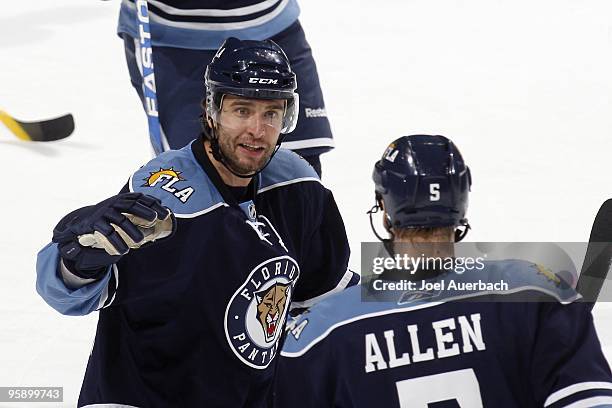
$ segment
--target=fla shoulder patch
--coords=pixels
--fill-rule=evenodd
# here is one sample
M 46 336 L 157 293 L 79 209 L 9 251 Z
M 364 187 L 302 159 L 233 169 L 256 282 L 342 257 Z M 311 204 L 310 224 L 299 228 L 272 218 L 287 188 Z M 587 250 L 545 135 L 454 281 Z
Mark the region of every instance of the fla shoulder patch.
M 485 263 L 486 267 L 484 276 L 490 282 L 506 281 L 509 285 L 509 289 L 506 293 L 515 293 L 523 291 L 534 291 L 542 293 L 554 298 L 561 303 L 570 303 L 580 298 L 579 294 L 550 269 L 543 265 L 524 260 L 509 259 L 511 260 L 490 261 Z
M 129 179 L 129 189 L 133 192 L 138 192 L 156 197 L 179 218 L 193 218 L 211 211 L 226 204 L 210 179 L 203 170 L 193 155 L 190 144 L 179 150 L 173 150 L 165 152 L 156 157 L 136 171 Z

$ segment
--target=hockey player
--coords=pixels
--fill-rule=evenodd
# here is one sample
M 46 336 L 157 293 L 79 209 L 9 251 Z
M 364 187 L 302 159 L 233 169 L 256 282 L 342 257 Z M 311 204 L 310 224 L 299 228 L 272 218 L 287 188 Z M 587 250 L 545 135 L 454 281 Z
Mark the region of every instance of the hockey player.
M 135 172 L 119 194 L 100 203 L 71 212 L 55 228 L 52 242 L 39 252 L 37 264 L 37 291 L 54 308 L 65 315 L 84 315 L 100 309 L 95 344 L 88 363 L 78 406 L 135 407 L 260 407 L 268 403 L 279 340 L 291 302 L 305 302 L 355 283 L 358 277 L 347 270 L 349 250 L 343 223 L 330 191 L 324 188 L 307 162 L 289 150 L 279 149 L 282 137 L 295 126 L 298 109 L 295 76 L 283 51 L 272 41 L 241 41 L 231 37 L 225 42 L 205 72 L 207 87 L 203 137 L 180 150 L 165 152 Z
M 275 398 L 278 407 L 408 407 L 412 408 L 443 407 L 587 407 L 612 406 L 612 377 L 598 340 L 588 305 L 573 301 L 578 297 L 572 288 L 539 271 L 536 265 L 522 260 L 483 262 L 483 269 L 458 274 L 455 269 L 432 264 L 408 271 L 395 265 L 362 287 L 351 288 L 317 304 L 291 324 L 278 364 Z M 465 218 L 471 181 L 469 170 L 454 144 L 443 136 L 415 135 L 394 140 L 374 167 L 377 207 L 384 210 L 385 226 L 393 238 L 385 244 L 391 254 L 413 256 L 425 252 L 435 258 L 456 260 L 454 242 L 463 238 L 468 224 Z M 451 281 L 467 283 L 475 278 L 491 283 L 505 279 L 510 288 L 486 293 L 475 290 L 458 291 L 449 289 Z M 416 288 L 374 293 L 385 283 L 400 283 L 412 282 Z
M 224 40 L 229 37 L 257 40 L 272 39 L 286 52 L 297 78 L 300 101 L 299 119 L 295 130 L 283 140 L 283 147 L 296 151 L 310 162 L 320 176 L 321 170 L 319 155 L 333 148 L 333 140 L 314 58 L 298 18 L 300 10 L 296 0 L 269 1 L 255 0 L 164 0 L 148 2 L 159 117 L 160 123 L 169 147 L 175 149 L 185 146 L 199 134 L 200 99 L 204 91 L 201 79 L 204 73 L 203 69 L 212 59 L 216 51 Z M 121 5 L 118 28 L 118 34 L 123 38 L 127 63 L 132 83 L 143 101 L 142 74 L 138 22 L 135 0 L 124 0 Z

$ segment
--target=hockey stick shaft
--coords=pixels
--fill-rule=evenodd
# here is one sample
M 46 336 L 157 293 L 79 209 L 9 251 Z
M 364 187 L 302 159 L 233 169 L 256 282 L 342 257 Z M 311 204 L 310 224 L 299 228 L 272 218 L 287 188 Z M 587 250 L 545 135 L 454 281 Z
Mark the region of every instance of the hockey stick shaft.
M 584 261 L 578 281 L 576 289 L 583 297 L 585 301 L 592 302 L 596 301 L 606 280 L 612 259 L 612 200 L 608 200 L 603 203 L 598 212 L 594 221 Z
M 148 127 L 151 144 L 156 155 L 158 155 L 165 150 L 162 141 L 161 127 L 160 125 L 155 81 L 151 35 L 149 23 L 149 14 L 147 0 L 137 0 L 136 3 L 140 43 L 140 48 L 142 65 L 143 91 L 144 108 L 148 119 Z

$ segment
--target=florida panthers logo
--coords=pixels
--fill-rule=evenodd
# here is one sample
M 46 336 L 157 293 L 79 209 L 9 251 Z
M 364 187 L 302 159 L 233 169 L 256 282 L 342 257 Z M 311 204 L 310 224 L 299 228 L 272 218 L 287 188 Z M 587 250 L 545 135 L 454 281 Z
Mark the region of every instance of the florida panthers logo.
M 272 341 L 276 335 L 279 324 L 279 318 L 284 315 L 284 311 L 287 303 L 287 299 L 291 288 L 289 284 L 284 284 L 276 283 L 271 287 L 264 291 L 256 292 L 255 297 L 258 303 L 257 310 L 257 317 L 263 328 L 267 341 Z
M 233 352 L 242 362 L 254 368 L 265 369 L 276 355 L 281 332 L 285 323 L 295 283 L 299 277 L 299 266 L 290 256 L 282 256 L 265 261 L 253 269 L 244 283 L 233 295 L 226 309 L 225 320 L 225 327 L 226 337 Z

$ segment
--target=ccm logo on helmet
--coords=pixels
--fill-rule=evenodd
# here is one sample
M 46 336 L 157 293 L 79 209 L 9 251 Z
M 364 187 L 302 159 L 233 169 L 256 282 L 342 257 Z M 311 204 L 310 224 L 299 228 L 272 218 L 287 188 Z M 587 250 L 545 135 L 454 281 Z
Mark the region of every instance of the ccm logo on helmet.
M 269 84 L 278 84 L 278 80 L 277 79 L 259 78 L 249 78 L 249 83 Z

